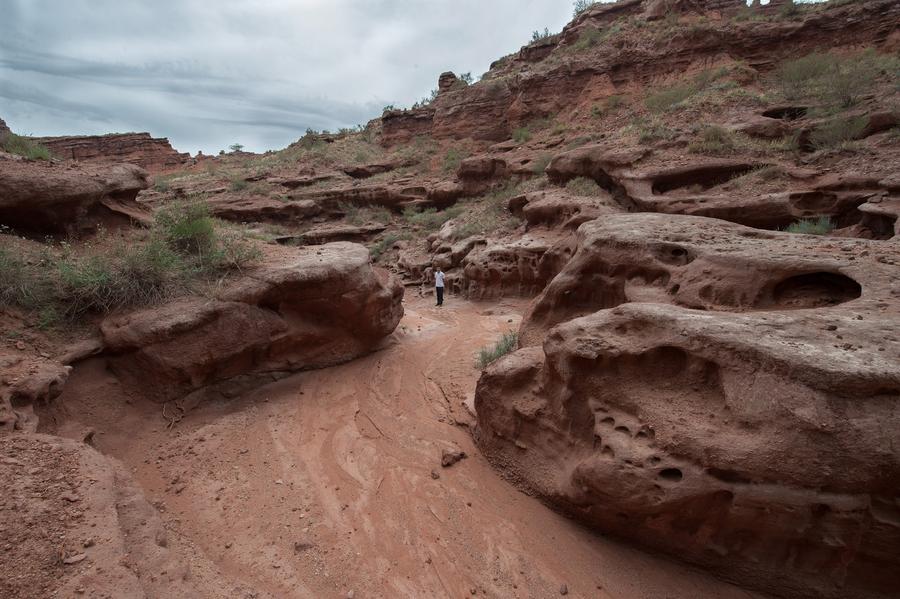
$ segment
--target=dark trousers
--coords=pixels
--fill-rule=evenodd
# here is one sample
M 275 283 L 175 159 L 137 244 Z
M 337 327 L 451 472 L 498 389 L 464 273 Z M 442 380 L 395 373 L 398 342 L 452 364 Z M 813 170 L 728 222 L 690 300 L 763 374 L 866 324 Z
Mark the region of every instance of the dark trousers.
M 443 303 L 444 287 L 437 287 L 435 288 L 436 292 L 437 304 L 435 305 L 442 305 Z

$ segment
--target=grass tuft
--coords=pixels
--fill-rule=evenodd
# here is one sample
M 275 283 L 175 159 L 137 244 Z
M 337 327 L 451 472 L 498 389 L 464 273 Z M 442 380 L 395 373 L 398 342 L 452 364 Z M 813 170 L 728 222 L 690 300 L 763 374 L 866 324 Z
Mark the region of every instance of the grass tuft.
M 566 189 L 575 196 L 591 196 L 593 197 L 603 195 L 604 191 L 594 180 L 586 177 L 577 177 L 567 182 Z
M 822 216 L 817 218 L 805 218 L 793 223 L 784 229 L 786 232 L 798 234 L 819 235 L 826 235 L 834 230 L 835 226 L 830 217 L 826 216 Z
M 504 333 L 492 347 L 483 347 L 479 352 L 478 361 L 477 361 L 479 368 L 483 369 L 501 357 L 512 352 L 517 348 L 518 340 L 518 336 L 517 332 L 512 331 Z
M 32 160 L 42 160 L 49 161 L 51 157 L 50 152 L 48 148 L 33 141 L 27 137 L 18 135 L 10 132 L 0 136 L 0 150 L 13 154 L 19 155 Z

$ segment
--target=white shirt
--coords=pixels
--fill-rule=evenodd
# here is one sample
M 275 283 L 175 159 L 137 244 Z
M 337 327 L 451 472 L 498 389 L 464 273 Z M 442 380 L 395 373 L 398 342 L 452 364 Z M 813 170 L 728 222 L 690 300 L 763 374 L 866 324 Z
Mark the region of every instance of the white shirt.
M 438 287 L 444 287 L 444 273 L 442 272 L 436 272 L 434 276 L 435 278 L 435 286 Z

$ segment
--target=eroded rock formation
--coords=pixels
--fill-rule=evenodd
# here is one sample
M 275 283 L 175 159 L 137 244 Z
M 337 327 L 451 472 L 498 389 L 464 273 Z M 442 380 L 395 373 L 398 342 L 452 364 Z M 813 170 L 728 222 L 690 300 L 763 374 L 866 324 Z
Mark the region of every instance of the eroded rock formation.
M 636 214 L 610 215 L 581 226 L 578 252 L 546 289 L 523 324 L 524 348 L 488 368 L 479 383 L 476 398 L 479 446 L 503 472 L 542 498 L 597 528 L 688 559 L 746 584 L 792 596 L 889 597 L 900 582 L 896 553 L 890 549 L 900 543 L 900 457 L 891 440 L 900 426 L 900 342 L 891 332 L 900 326 L 897 298 L 900 268 L 894 243 L 821 238 L 764 232 L 705 218 Z
M 94 229 L 99 225 L 128 224 L 132 221 L 148 222 L 151 216 L 134 201 L 138 193 L 149 186 L 148 175 L 142 168 L 128 164 L 104 165 L 69 165 L 38 161 L 16 160 L 0 156 L 0 223 L 25 232 L 48 233 L 74 233 Z
M 34 141 L 47 147 L 56 158 L 69 159 L 92 163 L 128 163 L 136 165 L 153 172 L 182 167 L 191 159 L 189 153 L 180 153 L 173 149 L 167 138 L 154 138 L 148 133 L 123 133 L 102 135 L 43 137 L 33 138 Z
M 641 85 L 672 73 L 696 70 L 697 65 L 713 63 L 725 57 L 746 62 L 760 69 L 767 69 L 788 56 L 801 56 L 820 47 L 826 38 L 831 45 L 863 45 L 874 47 L 887 43 L 900 17 L 900 9 L 893 0 L 873 0 L 836 6 L 827 13 L 808 13 L 800 24 L 787 20 L 734 22 L 723 18 L 746 6 L 743 2 L 728 0 L 717 2 L 643 2 L 631 0 L 612 4 L 598 4 L 569 23 L 560 34 L 525 47 L 521 52 L 495 62 L 480 84 L 442 93 L 431 104 L 412 110 L 392 110 L 382 115 L 383 143 L 390 146 L 405 142 L 418 135 L 430 134 L 438 138 L 465 138 L 498 141 L 507 139 L 515 128 L 535 119 L 548 117 L 570 107 L 594 102 L 633 85 Z M 546 64 L 540 62 L 556 48 L 572 48 L 590 30 L 604 32 L 618 19 L 627 17 L 655 20 L 670 11 L 702 14 L 712 17 L 689 34 L 671 37 L 663 43 L 636 46 L 601 58 L 583 59 L 576 55 Z
M 391 274 L 371 266 L 366 248 L 345 241 L 305 248 L 274 248 L 268 265 L 249 272 L 216 295 L 215 299 L 189 298 L 159 307 L 108 318 L 101 326 L 102 338 L 112 368 L 123 381 L 145 391 L 155 401 L 166 401 L 242 375 L 288 372 L 337 364 L 364 354 L 394 330 L 403 313 L 401 303 L 403 288 Z M 161 383 L 148 391 L 144 383 L 149 377 Z

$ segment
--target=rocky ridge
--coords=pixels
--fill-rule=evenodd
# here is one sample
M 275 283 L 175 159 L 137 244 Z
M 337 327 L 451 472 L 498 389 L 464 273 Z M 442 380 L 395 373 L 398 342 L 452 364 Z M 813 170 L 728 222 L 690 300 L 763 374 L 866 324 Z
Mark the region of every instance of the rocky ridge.
M 36 142 L 48 148 L 55 157 L 65 160 L 75 160 L 88 163 L 127 163 L 136 165 L 152 172 L 157 172 L 184 167 L 190 159 L 190 153 L 180 153 L 173 149 L 167 138 L 154 138 L 148 133 L 116 133 L 104 135 L 40 137 L 31 138 Z

